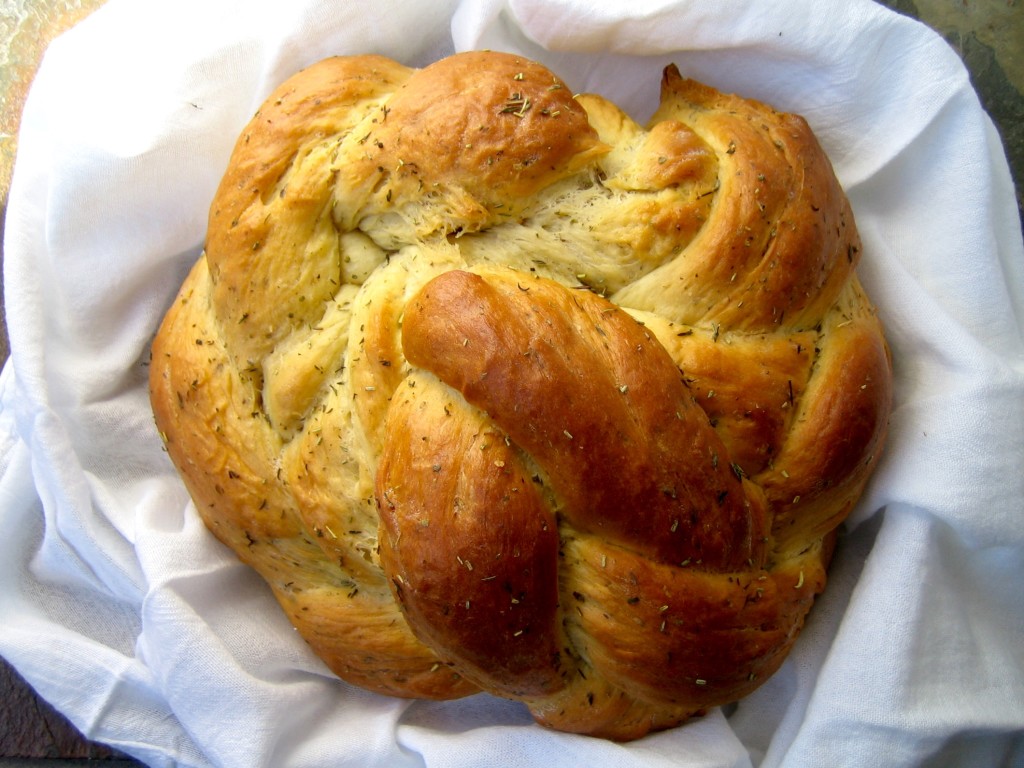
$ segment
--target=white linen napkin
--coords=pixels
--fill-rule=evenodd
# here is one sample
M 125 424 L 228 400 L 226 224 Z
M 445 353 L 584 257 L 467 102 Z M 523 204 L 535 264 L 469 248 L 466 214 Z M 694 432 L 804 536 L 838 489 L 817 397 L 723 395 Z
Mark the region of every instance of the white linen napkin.
M 5 284 L 12 354 L 0 378 L 0 652 L 83 732 L 155 766 L 883 766 L 1024 764 L 1024 276 L 1024 248 L 1010 177 L 1000 141 L 950 47 L 925 27 L 866 0 L 777 0 L 771 4 L 718 0 L 496 0 L 418 3 L 378 0 L 246 3 L 229 0 L 112 0 L 49 49 L 26 106 L 6 225 Z M 405 702 L 362 692 L 333 678 L 292 630 L 261 581 L 206 532 L 160 445 L 151 417 L 145 383 L 149 340 L 203 243 L 207 208 L 238 131 L 274 85 L 301 67 L 332 54 L 379 52 L 418 67 L 458 49 L 509 49 L 543 61 L 578 91 L 602 92 L 643 121 L 654 108 L 661 68 L 675 61 L 683 74 L 808 117 L 850 196 L 865 246 L 860 274 L 885 323 L 895 358 L 896 399 L 885 457 L 843 535 L 827 589 L 784 668 L 749 698 L 680 727 L 624 746 L 540 729 L 520 705 L 481 695 L 450 703 Z

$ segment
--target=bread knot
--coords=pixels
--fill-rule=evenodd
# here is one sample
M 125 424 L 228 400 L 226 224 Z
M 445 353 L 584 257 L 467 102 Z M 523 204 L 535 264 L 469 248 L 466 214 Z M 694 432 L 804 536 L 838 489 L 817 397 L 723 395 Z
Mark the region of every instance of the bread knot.
M 825 580 L 837 528 L 860 496 L 881 452 L 892 395 L 891 360 L 879 321 L 855 274 L 861 248 L 850 205 L 805 120 L 664 71 L 660 107 L 644 127 L 599 95 L 577 95 L 542 65 L 507 53 L 457 54 L 418 71 L 375 55 L 329 58 L 292 77 L 275 91 L 241 134 L 211 208 L 207 244 L 154 340 L 150 385 L 157 426 L 206 526 L 265 579 L 294 625 L 331 670 L 349 682 L 396 697 L 453 698 L 482 690 L 524 702 L 539 722 L 554 728 L 628 741 L 749 693 L 782 664 Z

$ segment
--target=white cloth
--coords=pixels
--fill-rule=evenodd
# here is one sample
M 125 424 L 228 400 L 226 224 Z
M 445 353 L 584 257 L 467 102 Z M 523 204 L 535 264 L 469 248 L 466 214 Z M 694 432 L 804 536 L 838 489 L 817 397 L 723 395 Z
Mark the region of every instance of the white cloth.
M 27 103 L 7 218 L 5 288 L 12 351 L 0 387 L 0 653 L 82 730 L 154 766 L 785 766 L 1020 765 L 1024 763 L 1024 249 L 1009 172 L 1000 141 L 952 50 L 931 30 L 865 0 L 687 1 L 499 0 L 408 3 L 400 0 L 245 2 L 226 0 L 113 0 L 49 49 Z M 788 661 L 776 676 L 739 705 L 625 746 L 542 730 L 519 705 L 482 695 L 451 703 L 404 702 L 361 692 L 331 677 L 289 626 L 261 581 L 204 531 L 153 427 L 145 384 L 149 340 L 203 242 L 207 208 L 238 131 L 273 86 L 301 67 L 332 53 L 380 52 L 415 66 L 470 47 L 513 50 L 546 62 L 577 91 L 600 91 L 643 120 L 653 111 L 662 66 L 675 61 L 685 75 L 804 114 L 822 141 L 851 199 L 865 244 L 861 276 L 886 325 L 895 357 L 896 399 L 885 457 L 842 538 L 830 583 Z

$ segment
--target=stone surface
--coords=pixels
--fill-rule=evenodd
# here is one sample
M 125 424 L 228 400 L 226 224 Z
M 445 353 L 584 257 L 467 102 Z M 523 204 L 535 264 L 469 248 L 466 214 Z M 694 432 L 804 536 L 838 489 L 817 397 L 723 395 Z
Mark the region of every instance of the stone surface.
M 965 63 L 981 102 L 1000 132 L 1016 186 L 1019 213 L 1024 223 L 1024 69 L 1024 7 L 1021 0 L 879 0 L 882 4 L 925 23 L 943 36 Z
M 33 77 L 48 43 L 59 34 L 72 26 L 102 4 L 103 0 L 0 0 L 0 200 L 6 202 L 17 144 L 17 132 L 20 121 L 20 112 Z
M 21 111 L 31 83 L 47 45 L 55 37 L 68 29 L 101 5 L 105 0 L 0 0 L 0 260 L 2 255 L 3 224 L 17 146 L 17 135 L 20 124 Z M 9 350 L 5 321 L 0 324 L 0 360 L 6 360 Z M 0 320 L 4 317 L 2 291 L 2 274 L 0 274 Z
M 71 758 L 104 759 L 115 757 L 114 753 L 106 747 L 85 741 L 68 721 L 47 703 L 38 697 L 11 667 L 0 659 L 0 757 L 37 758 Z

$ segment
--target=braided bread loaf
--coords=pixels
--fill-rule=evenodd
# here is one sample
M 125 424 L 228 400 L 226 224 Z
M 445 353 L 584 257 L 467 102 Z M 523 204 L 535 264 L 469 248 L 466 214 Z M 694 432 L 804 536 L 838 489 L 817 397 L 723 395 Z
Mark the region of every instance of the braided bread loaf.
M 879 456 L 891 401 L 891 361 L 875 312 L 854 274 L 860 248 L 851 210 L 825 156 L 803 120 L 684 79 L 673 66 L 664 71 L 661 105 L 645 129 L 598 95 L 573 96 L 564 83 L 539 64 L 505 53 L 459 53 L 418 71 L 375 56 L 331 58 L 300 72 L 273 93 L 242 133 L 211 208 L 205 253 L 192 270 L 153 343 L 150 393 L 158 427 L 204 521 L 212 532 L 261 574 L 304 639 L 339 677 L 375 691 L 403 697 L 454 698 L 482 690 L 524 702 L 541 724 L 627 741 L 751 692 L 782 663 L 824 581 L 836 529 L 858 498 Z

